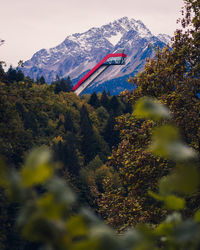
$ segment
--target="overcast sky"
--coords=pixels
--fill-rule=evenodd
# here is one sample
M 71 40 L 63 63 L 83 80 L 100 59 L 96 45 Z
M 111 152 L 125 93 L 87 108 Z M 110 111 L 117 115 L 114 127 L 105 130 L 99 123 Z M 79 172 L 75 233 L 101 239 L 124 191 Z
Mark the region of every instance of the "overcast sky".
M 6 41 L 4 45 L 0 46 L 0 61 L 4 60 L 9 64 L 15 66 L 19 60 L 25 60 L 30 59 L 35 52 L 43 48 L 48 48 L 56 46 L 64 40 L 66 36 L 75 33 L 79 33 L 87 31 L 90 27 L 98 27 L 125 16 L 143 21 L 146 26 L 150 29 L 153 34 L 164 33 L 172 35 L 177 27 L 176 21 L 180 16 L 180 11 L 183 4 L 183 0 L 97 0 L 99 1 L 91 0 L 0 0 L 0 38 Z

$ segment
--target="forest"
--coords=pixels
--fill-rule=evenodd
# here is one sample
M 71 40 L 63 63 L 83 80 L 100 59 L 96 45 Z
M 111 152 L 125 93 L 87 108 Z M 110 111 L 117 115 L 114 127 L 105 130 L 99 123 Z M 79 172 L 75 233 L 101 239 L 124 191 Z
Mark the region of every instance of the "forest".
M 34 80 L 24 76 L 20 68 L 4 70 L 3 63 L 0 64 L 0 213 L 0 249 L 12 249 L 16 250 L 35 249 L 53 250 L 66 249 L 78 250 L 91 249 L 120 249 L 200 249 L 200 197 L 199 186 L 200 182 L 199 165 L 200 137 L 200 0 L 185 0 L 180 21 L 182 27 L 175 32 L 170 45 L 161 50 L 155 47 L 156 57 L 147 60 L 144 70 L 127 80 L 138 87 L 133 91 L 124 91 L 118 96 L 111 96 L 106 92 L 89 95 L 78 96 L 69 90 L 72 88 L 70 77 L 66 79 L 57 77 L 55 81 L 48 85 L 43 77 Z

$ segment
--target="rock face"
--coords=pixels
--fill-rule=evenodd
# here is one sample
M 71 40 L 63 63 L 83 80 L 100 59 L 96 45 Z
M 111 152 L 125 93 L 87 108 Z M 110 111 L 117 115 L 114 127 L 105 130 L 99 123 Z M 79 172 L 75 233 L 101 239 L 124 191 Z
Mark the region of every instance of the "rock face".
M 132 88 L 126 82 L 126 78 L 130 75 L 132 75 L 143 69 L 146 59 L 153 56 L 155 53 L 153 47 L 158 46 L 162 47 L 170 41 L 170 36 L 163 34 L 159 34 L 156 38 L 150 31 L 141 21 L 124 17 L 122 18 L 99 28 L 93 28 L 83 33 L 77 33 L 66 37 L 66 38 L 62 43 L 55 47 L 48 50 L 43 49 L 35 53 L 31 59 L 25 62 L 23 70 L 24 74 L 29 76 L 35 79 L 43 75 L 48 83 L 55 80 L 56 76 L 65 77 L 70 76 L 74 84 L 87 72 L 97 64 L 106 54 L 110 53 L 119 48 L 124 48 L 127 55 L 126 64 L 121 66 L 111 66 L 110 69 L 100 76 L 97 83 L 92 85 L 86 92 L 97 91 L 101 91 L 104 89 L 116 94 L 122 91 L 126 88 Z

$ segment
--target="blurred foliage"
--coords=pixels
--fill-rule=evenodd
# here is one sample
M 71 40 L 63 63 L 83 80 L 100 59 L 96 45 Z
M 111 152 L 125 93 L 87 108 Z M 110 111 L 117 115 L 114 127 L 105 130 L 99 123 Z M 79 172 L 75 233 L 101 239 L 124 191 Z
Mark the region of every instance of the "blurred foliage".
M 45 147 L 36 148 L 27 155 L 23 168 L 17 172 L 14 168 L 8 168 L 1 160 L 0 184 L 5 191 L 11 203 L 18 201 L 20 205 L 16 221 L 16 227 L 21 233 L 24 238 L 39 245 L 33 249 L 55 250 L 64 249 L 89 249 L 98 250 L 102 249 L 106 250 L 143 249 L 199 249 L 200 245 L 200 210 L 197 210 L 193 217 L 189 218 L 183 218 L 181 212 L 187 205 L 186 195 L 195 193 L 199 187 L 200 181 L 199 171 L 196 164 L 197 154 L 189 147 L 181 142 L 178 133 L 178 129 L 161 125 L 160 127 L 154 129 L 155 133 L 153 135 L 149 150 L 152 150 L 154 144 L 157 143 L 162 146 L 168 157 L 175 162 L 175 166 L 168 175 L 162 178 L 159 182 L 158 194 L 149 190 L 149 195 L 160 202 L 168 209 L 173 211 L 158 225 L 138 225 L 132 229 L 119 235 L 109 226 L 104 224 L 97 216 L 88 209 L 83 207 L 77 206 L 77 197 L 66 182 L 61 178 L 56 175 L 57 169 L 52 161 L 51 152 Z M 86 167 L 87 171 L 94 171 L 96 166 L 102 165 L 98 156 Z M 170 147 L 177 141 L 181 146 L 179 151 L 180 157 L 176 157 L 177 152 L 171 153 Z M 155 116 L 163 106 L 149 99 L 148 101 L 150 106 L 154 106 Z M 142 118 L 143 111 L 140 114 L 140 105 L 145 100 L 140 100 L 137 104 L 139 108 L 135 110 Z M 160 149 L 153 149 L 154 155 L 160 155 Z M 168 138 L 167 140 L 163 139 L 163 133 L 158 133 L 157 130 L 162 131 L 163 127 L 165 131 L 164 138 Z M 165 113 L 159 116 L 161 120 L 165 118 Z M 149 119 L 145 112 L 144 118 Z M 186 149 L 191 154 L 185 154 Z M 171 136 L 171 131 L 173 129 L 173 136 Z M 170 154 L 166 153 L 168 149 Z M 149 115 L 152 117 L 153 112 Z

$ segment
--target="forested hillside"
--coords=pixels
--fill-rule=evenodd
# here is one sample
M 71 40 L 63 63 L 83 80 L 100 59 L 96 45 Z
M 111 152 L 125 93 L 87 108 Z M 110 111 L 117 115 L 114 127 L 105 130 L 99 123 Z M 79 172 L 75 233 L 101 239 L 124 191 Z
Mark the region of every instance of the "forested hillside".
M 110 96 L 105 91 L 98 95 L 94 94 L 80 97 L 70 91 L 70 79 L 58 79 L 50 85 L 46 84 L 44 79 L 40 78 L 35 82 L 29 78 L 24 76 L 20 70 L 11 68 L 5 73 L 1 66 L 0 85 L 0 153 L 8 164 L 13 166 L 18 169 L 21 168 L 24 159 L 30 150 L 37 146 L 45 146 L 51 148 L 54 155 L 54 160 L 61 165 L 59 172 L 70 184 L 78 194 L 81 202 L 91 206 L 95 207 L 93 199 L 94 191 L 90 191 L 89 186 L 91 185 L 97 189 L 106 171 L 100 169 L 111 153 L 112 147 L 116 145 L 119 141 L 119 133 L 113 129 L 116 123 L 115 118 L 124 113 L 131 112 L 132 108 L 124 99 L 114 96 Z
M 63 168 L 73 175 L 78 175 L 82 167 L 87 165 L 96 157 L 104 163 L 111 152 L 112 147 L 118 143 L 119 139 L 118 132 L 114 130 L 115 123 L 115 118 L 123 113 L 131 112 L 132 108 L 123 98 L 108 95 L 105 91 L 98 95 L 94 94 L 80 97 L 70 91 L 70 80 L 59 79 L 48 86 L 43 79 L 39 79 L 36 83 L 28 77 L 24 78 L 23 73 L 19 70 L 10 68 L 6 73 L 1 66 L 1 83 L 0 94 L 1 116 L 0 122 L 1 144 L 0 153 L 5 157 L 7 162 L 19 167 L 28 151 L 35 146 L 45 145 L 51 147 L 55 154 L 55 159 L 62 162 Z
M 0 66 L 0 153 L 2 157 L 0 161 L 0 249 L 31 250 L 60 250 L 83 250 L 90 249 L 94 250 L 169 249 L 200 249 L 200 171 L 199 167 L 200 133 L 200 0 L 186 0 L 181 19 L 182 29 L 176 31 L 171 45 L 161 49 L 156 47 L 156 57 L 147 60 L 144 71 L 140 72 L 133 78 L 129 78 L 129 82 L 138 86 L 133 92 L 125 91 L 119 96 L 111 96 L 106 92 L 79 97 L 70 91 L 72 80 L 58 77 L 51 85 L 47 85 L 43 76 L 35 82 L 17 69 L 10 68 L 6 73 Z M 90 209 L 84 207 L 89 205 Z

